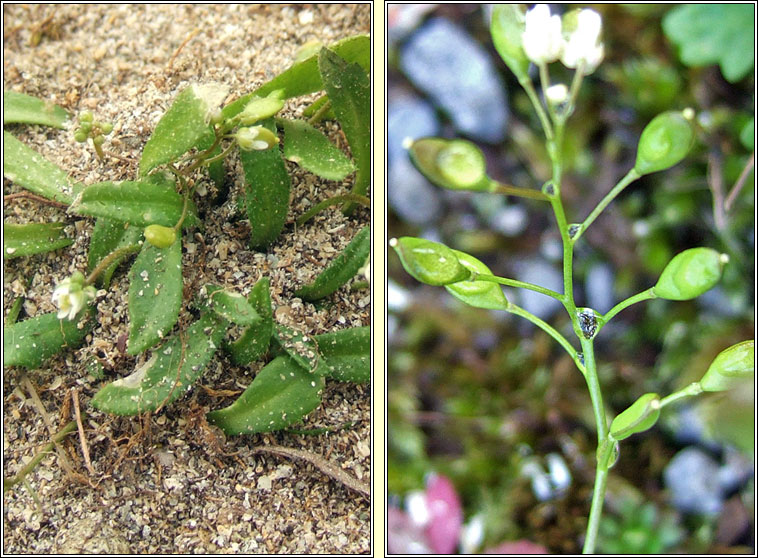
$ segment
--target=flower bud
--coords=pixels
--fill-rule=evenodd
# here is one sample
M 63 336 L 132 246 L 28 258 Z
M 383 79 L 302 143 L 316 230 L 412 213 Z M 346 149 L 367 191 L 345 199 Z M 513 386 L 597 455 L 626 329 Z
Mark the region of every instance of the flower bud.
M 408 273 L 420 282 L 435 286 L 447 285 L 465 280 L 472 274 L 460 263 L 452 250 L 443 244 L 420 238 L 410 237 L 402 237 L 398 239 L 394 238 L 390 240 L 390 246 L 394 248 L 400 259 L 403 266 Z
M 101 124 L 100 129 L 103 135 L 108 135 L 112 132 L 113 128 L 113 124 L 108 122 Z
M 670 300 L 688 300 L 699 296 L 709 290 L 718 283 L 721 277 L 723 266 L 728 260 L 729 257 L 709 248 L 700 247 L 686 250 L 678 254 L 667 264 L 653 289 L 653 293 L 658 297 Z
M 629 407 L 617 416 L 612 422 L 610 428 L 610 434 L 617 440 L 622 440 L 636 433 L 642 432 L 652 427 L 658 420 L 660 413 L 660 400 L 658 394 L 654 393 L 646 393 L 639 398 Z
M 694 141 L 694 133 L 690 120 L 686 118 L 683 112 L 673 111 L 668 111 L 657 116 L 645 127 L 640 138 L 635 166 L 635 170 L 641 175 L 667 169 L 678 163 L 686 156 Z
M 82 121 L 80 124 L 79 130 L 87 134 L 92 130 L 92 122 L 90 121 Z
M 521 7 L 516 4 L 496 4 L 493 9 L 490 30 L 494 45 L 500 56 L 519 81 L 523 81 L 529 79 L 528 73 L 529 61 L 523 48 L 522 35 L 525 29 L 525 17 Z
M 569 68 L 578 68 L 581 64 L 583 68 L 582 75 L 588 75 L 595 71 L 604 56 L 604 46 L 600 39 L 602 28 L 602 19 L 598 13 L 590 9 L 579 9 L 568 12 L 564 15 L 562 20 L 565 42 L 561 56 L 562 63 Z
M 170 246 L 176 241 L 176 231 L 172 228 L 154 224 L 147 226 L 144 231 L 145 239 L 151 244 L 159 248 L 165 248 Z
M 754 351 L 754 340 L 748 340 L 736 344 L 722 351 L 714 360 L 700 382 L 703 391 L 723 391 L 740 385 L 745 380 L 753 377 L 755 360 Z
M 272 116 L 281 110 L 284 105 L 284 100 L 281 98 L 283 94 L 283 90 L 275 90 L 266 97 L 253 97 L 247 104 L 238 117 L 240 124 L 247 126 Z
M 104 144 L 105 139 L 103 135 L 98 135 L 93 138 L 93 143 L 96 145 L 100 146 Z
M 527 58 L 536 64 L 544 64 L 555 61 L 560 57 L 564 47 L 564 42 L 561 27 L 561 18 L 557 15 L 550 16 L 550 10 L 547 4 L 538 4 L 525 14 L 525 26 L 522 36 L 522 45 Z
M 423 138 L 413 142 L 409 151 L 412 162 L 430 181 L 441 187 L 456 190 L 483 191 L 492 191 L 492 184 L 486 174 L 486 165 L 484 157 L 480 149 L 472 143 L 465 140 L 449 140 L 438 138 Z
M 74 135 L 74 137 L 75 141 L 79 143 L 83 143 L 87 141 L 88 137 L 88 134 L 84 131 L 80 129 L 77 129 Z
M 79 115 L 79 121 L 82 123 L 86 122 L 88 123 L 92 123 L 94 118 L 92 113 L 88 111 L 85 111 Z
M 557 84 L 547 88 L 545 91 L 545 96 L 548 102 L 553 105 L 558 105 L 567 101 L 569 92 L 567 86 L 564 84 Z
M 279 138 L 272 132 L 266 128 L 261 126 L 246 128 L 241 128 L 236 132 L 235 136 L 240 148 L 245 151 L 258 150 L 265 150 L 274 146 L 279 142 Z

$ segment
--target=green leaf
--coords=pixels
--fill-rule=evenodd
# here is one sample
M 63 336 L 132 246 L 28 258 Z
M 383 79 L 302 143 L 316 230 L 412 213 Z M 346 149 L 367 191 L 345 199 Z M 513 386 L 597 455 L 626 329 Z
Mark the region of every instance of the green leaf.
M 208 306 L 212 312 L 232 323 L 244 326 L 248 326 L 255 323 L 261 319 L 257 312 L 249 302 L 240 294 L 226 290 L 221 287 L 216 285 L 209 284 L 204 287 L 208 300 Z
M 299 421 L 321 403 L 321 396 L 324 385 L 324 378 L 310 374 L 288 356 L 279 356 L 263 368 L 244 392 L 233 404 L 226 408 L 208 413 L 207 418 L 210 423 L 219 427 L 228 435 L 249 434 L 279 430 Z
M 63 231 L 64 223 L 49 223 L 17 224 L 3 223 L 3 252 L 6 258 L 11 259 L 55 250 L 72 244 L 73 240 L 65 236 Z
M 245 178 L 245 201 L 251 229 L 251 237 L 250 244 L 252 248 L 262 250 L 272 243 L 280 234 L 286 221 L 289 205 L 291 179 L 278 148 L 259 151 L 240 151 L 240 158 Z M 276 132 L 272 118 L 262 123 L 267 129 Z
M 92 324 L 91 315 L 91 310 L 81 313 L 78 320 L 58 320 L 56 312 L 41 315 L 3 328 L 3 358 L 4 366 L 22 366 L 28 368 L 37 368 L 50 357 L 67 348 L 74 348 L 80 345 L 91 328 Z
M 69 114 L 61 107 L 51 102 L 13 91 L 4 91 L 3 110 L 3 124 L 14 123 L 38 124 L 50 126 L 61 129 L 65 129 L 65 121 L 69 118 Z
M 118 415 L 134 415 L 154 411 L 160 407 L 171 403 L 187 392 L 198 379 L 213 356 L 228 324 L 211 314 L 206 314 L 191 325 L 186 332 L 175 335 L 153 352 L 151 358 L 127 377 L 115 381 L 99 390 L 90 403 L 99 410 Z
M 256 283 L 248 297 L 248 301 L 258 313 L 260 320 L 247 328 L 239 339 L 227 345 L 227 349 L 233 361 L 239 365 L 244 365 L 260 358 L 267 352 L 273 331 L 273 315 L 269 290 L 271 281 L 265 276 Z
M 209 146 L 208 137 L 213 135 L 213 130 L 209 123 L 211 114 L 223 101 L 227 93 L 227 87 L 207 84 L 189 86 L 180 93 L 156 126 L 155 130 L 145 145 L 139 167 L 139 172 L 142 177 L 158 166 L 175 160 L 186 152 L 200 144 Z
M 117 249 L 136 245 L 140 240 L 143 230 L 138 226 L 123 222 L 105 218 L 98 218 L 95 222 L 90 240 L 88 255 L 88 272 L 91 273 L 100 262 L 104 258 Z M 104 270 L 98 278 L 100 284 L 107 289 L 110 284 L 111 277 L 120 263 L 127 257 L 126 253 L 123 257 L 117 259 Z
M 285 158 L 313 173 L 328 180 L 341 180 L 356 169 L 353 163 L 317 129 L 304 121 L 296 120 L 278 119 L 277 123 L 281 125 L 284 131 L 283 153 Z
M 135 355 L 153 346 L 170 332 L 177 320 L 182 301 L 183 283 L 182 279 L 181 240 L 166 248 L 159 248 L 145 242 L 129 273 L 129 287 L 128 308 L 130 320 L 130 327 L 127 351 L 130 355 Z
M 740 133 L 740 140 L 743 146 L 747 149 L 752 151 L 754 148 L 754 143 L 755 139 L 754 134 L 754 123 L 755 119 L 754 117 L 744 124 Z
M 370 80 L 360 65 L 346 61 L 333 51 L 323 48 L 319 54 L 319 67 L 326 91 L 332 104 L 332 108 L 349 143 L 352 155 L 357 167 L 355 181 L 351 191 L 356 194 L 365 195 L 369 189 L 371 174 L 371 93 Z
M 67 204 L 71 203 L 75 194 L 81 189 L 81 185 L 77 184 L 70 180 L 66 173 L 56 165 L 48 161 L 38 153 L 21 142 L 5 130 L 3 136 L 3 175 L 17 185 L 46 198 Z
M 371 234 L 370 227 L 366 226 L 357 234 L 343 251 L 330 263 L 328 267 L 319 274 L 314 281 L 295 292 L 296 296 L 311 302 L 328 296 L 352 278 L 365 263 L 370 254 L 370 238 Z
M 464 281 L 444 286 L 452 295 L 468 305 L 481 308 L 497 310 L 507 310 L 508 303 L 499 284 L 486 281 Z M 480 275 L 493 275 L 486 265 L 474 257 L 460 251 L 452 250 L 460 263 L 470 271 Z
M 749 74 L 754 65 L 755 47 L 754 4 L 724 4 L 686 4 L 671 9 L 663 18 L 663 29 L 668 39 L 677 45 L 681 61 L 688 66 L 703 66 L 718 63 L 725 78 L 734 83 Z
M 315 340 L 312 336 L 284 325 L 275 323 L 272 338 L 284 352 L 306 371 L 312 374 L 322 376 L 326 374 L 318 348 Z
M 634 434 L 642 432 L 652 427 L 657 421 L 660 415 L 660 400 L 658 394 L 654 393 L 646 393 L 640 397 L 629 407 L 617 416 L 612 422 L 610 428 L 610 434 L 617 440 L 622 440 Z
M 319 351 L 323 359 L 327 376 L 338 381 L 348 381 L 358 383 L 365 383 L 370 381 L 371 373 L 371 329 L 369 325 L 316 335 L 315 340 Z
M 243 110 L 249 100 L 254 96 L 265 96 L 276 90 L 282 90 L 284 99 L 290 98 L 315 92 L 324 88 L 318 66 L 318 52 L 314 54 L 302 61 L 295 63 L 291 67 L 257 89 L 229 104 L 222 111 L 223 117 L 227 119 L 236 115 Z M 331 49 L 345 60 L 358 63 L 366 72 L 370 72 L 371 60 L 371 44 L 369 35 L 360 35 L 344 39 L 332 45 Z
M 96 183 L 86 187 L 71 205 L 70 211 L 77 214 L 110 219 L 142 227 L 154 224 L 172 227 L 181 219 L 184 201 L 169 182 L 162 181 L 152 177 L 138 181 L 108 182 Z M 191 226 L 198 223 L 194 203 L 190 201 L 188 213 L 183 226 Z

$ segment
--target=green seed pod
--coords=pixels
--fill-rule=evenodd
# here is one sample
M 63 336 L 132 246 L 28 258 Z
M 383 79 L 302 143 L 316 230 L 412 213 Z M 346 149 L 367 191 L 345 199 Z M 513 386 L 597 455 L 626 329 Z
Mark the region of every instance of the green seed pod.
M 447 285 L 465 280 L 472 274 L 460 263 L 452 250 L 445 245 L 424 239 L 411 237 L 402 237 L 398 239 L 390 239 L 390 245 L 396 251 L 406 271 L 420 282 L 435 286 Z
M 493 282 L 472 280 L 474 281 L 464 281 L 444 286 L 452 295 L 463 302 L 473 307 L 497 310 L 507 310 L 508 302 L 499 284 Z M 476 275 L 492 275 L 490 269 L 482 262 L 476 258 L 463 252 L 452 250 L 460 264 Z
M 176 239 L 176 231 L 172 228 L 163 226 L 161 225 L 153 224 L 146 227 L 144 231 L 145 239 L 151 244 L 159 248 L 165 248 L 173 245 Z
M 84 131 L 80 129 L 77 129 L 74 135 L 74 137 L 75 141 L 79 143 L 83 143 L 87 141 L 88 137 L 88 134 Z
M 689 117 L 692 109 L 683 112 L 673 111 L 665 112 L 657 116 L 645 127 L 640 138 L 635 166 L 635 171 L 641 175 L 667 169 L 678 163 L 686 156 L 694 141 L 694 132 Z
M 520 82 L 528 79 L 529 61 L 523 49 L 522 37 L 525 27 L 525 15 L 520 5 L 512 4 L 496 4 L 493 10 L 490 27 L 491 34 L 495 48 L 507 66 L 515 75 Z
M 746 380 L 754 376 L 754 365 L 755 361 L 754 350 L 754 340 L 748 340 L 736 344 L 722 351 L 714 360 L 700 382 L 703 391 L 723 391 L 738 386 Z
M 82 123 L 92 123 L 94 118 L 92 113 L 88 111 L 85 111 L 79 115 L 79 121 Z
M 660 413 L 660 400 L 658 394 L 654 393 L 646 393 L 639 398 L 629 407 L 617 416 L 612 422 L 610 428 L 610 434 L 617 440 L 622 440 L 634 434 L 645 431 L 653 426 L 658 420 Z
M 654 294 L 658 297 L 670 300 L 688 300 L 699 296 L 717 284 L 721 277 L 723 265 L 728 262 L 728 256 L 709 248 L 700 247 L 686 250 L 676 255 L 667 265 L 653 289 Z
M 441 187 L 456 190 L 483 191 L 492 191 L 492 184 L 486 174 L 486 165 L 484 157 L 480 149 L 472 143 L 464 140 L 449 140 L 438 138 L 423 138 L 413 142 L 409 151 L 412 162 L 430 181 Z

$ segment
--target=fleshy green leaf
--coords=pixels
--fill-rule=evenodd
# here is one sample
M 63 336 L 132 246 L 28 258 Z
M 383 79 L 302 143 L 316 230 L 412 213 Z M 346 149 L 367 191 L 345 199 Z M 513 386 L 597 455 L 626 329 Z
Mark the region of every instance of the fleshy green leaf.
M 370 381 L 371 373 L 371 330 L 370 326 L 366 326 L 331 332 L 315 336 L 316 344 L 324 362 L 326 376 L 339 381 L 348 381 L 358 383 L 365 383 Z
M 3 131 L 3 175 L 16 184 L 30 191 L 49 199 L 69 204 L 73 201 L 73 197 L 81 189 L 81 185 L 77 184 L 70 180 L 66 173 L 56 165 L 48 161 L 41 155 L 18 140 L 10 133 Z
M 143 227 L 154 224 L 172 227 L 178 222 L 181 216 L 184 202 L 183 198 L 176 192 L 171 184 L 156 178 L 152 177 L 138 181 L 108 182 L 97 183 L 86 187 L 71 205 L 70 211 L 77 214 L 111 219 Z M 194 203 L 190 201 L 188 213 L 182 226 L 190 226 L 198 223 Z
M 319 274 L 313 282 L 296 291 L 295 295 L 307 301 L 314 301 L 328 296 L 352 278 L 365 263 L 370 254 L 370 227 L 366 226 L 356 235 L 344 250 L 329 265 L 326 269 Z
M 326 91 L 332 104 L 332 108 L 348 141 L 357 169 L 352 192 L 356 194 L 365 195 L 369 189 L 371 174 L 371 93 L 370 80 L 361 66 L 355 63 L 349 63 L 334 52 L 324 48 L 319 53 L 319 67 Z
M 61 107 L 51 102 L 13 91 L 4 91 L 3 110 L 3 124 L 14 123 L 38 124 L 50 126 L 61 129 L 65 128 L 64 122 L 69 118 L 69 114 Z
M 262 357 L 268 350 L 273 330 L 273 315 L 269 290 L 271 281 L 265 276 L 256 283 L 248 297 L 248 301 L 260 316 L 260 320 L 247 328 L 238 340 L 228 344 L 227 348 L 234 362 L 239 365 L 247 364 Z
M 245 177 L 245 201 L 251 229 L 251 248 L 263 250 L 278 237 L 285 224 L 288 212 L 291 180 L 279 150 L 275 148 L 259 151 L 240 151 L 240 159 Z M 275 131 L 273 119 L 260 123 L 270 130 Z
M 10 224 L 3 223 L 3 251 L 6 258 L 16 258 L 55 250 L 72 244 L 73 240 L 65 236 L 63 230 L 64 224 L 58 223 Z
M 209 284 L 204 287 L 208 298 L 208 308 L 213 312 L 232 323 L 244 326 L 248 326 L 255 323 L 261 319 L 257 312 L 249 302 L 240 294 L 226 290 L 219 286 Z
M 328 180 L 341 180 L 355 170 L 353 163 L 317 129 L 304 121 L 296 120 L 278 119 L 277 123 L 281 125 L 284 131 L 283 153 L 285 158 L 313 173 Z
M 37 368 L 50 357 L 67 348 L 74 348 L 80 345 L 92 326 L 91 310 L 82 313 L 77 320 L 59 320 L 56 313 L 45 314 L 4 327 L 3 336 L 3 358 L 4 366 L 22 366 L 28 368 Z
M 211 84 L 193 85 L 183 90 L 158 123 L 152 135 L 144 147 L 139 170 L 142 177 L 155 167 L 171 162 L 199 144 L 209 144 L 207 138 L 214 135 L 209 122 L 211 113 L 222 103 L 228 91 L 227 87 Z
M 182 279 L 181 240 L 166 248 L 159 248 L 145 242 L 129 273 L 129 289 L 128 308 L 130 320 L 130 329 L 127 350 L 129 354 L 135 355 L 153 346 L 169 333 L 176 322 L 181 307 L 183 283 Z
M 725 78 L 732 83 L 740 80 L 750 72 L 754 64 L 755 49 L 754 4 L 722 4 L 686 4 L 671 9 L 663 18 L 663 30 L 667 37 L 677 45 L 681 61 L 688 66 L 703 66 L 718 63 Z
M 318 52 L 305 59 L 296 63 L 280 74 L 254 91 L 240 98 L 226 106 L 222 111 L 224 118 L 233 117 L 243 110 L 249 100 L 254 96 L 265 96 L 276 90 L 282 90 L 285 99 L 316 92 L 324 88 L 318 66 Z M 371 58 L 370 37 L 365 34 L 344 39 L 334 44 L 330 48 L 342 58 L 350 62 L 357 62 L 366 72 L 370 72 Z
M 464 281 L 444 286 L 451 294 L 463 302 L 475 307 L 497 310 L 504 310 L 508 309 L 508 303 L 499 284 L 486 281 Z M 474 257 L 459 251 L 453 250 L 460 263 L 469 270 L 480 275 L 493 275 L 486 265 Z
M 105 218 L 98 218 L 95 223 L 91 237 L 88 255 L 88 270 L 90 274 L 101 260 L 117 249 L 136 245 L 139 241 L 142 234 L 142 228 L 128 223 Z M 104 288 L 108 288 L 112 276 L 118 266 L 127 256 L 126 254 L 122 257 L 117 259 L 103 271 L 98 280 Z
M 248 434 L 278 430 L 297 422 L 319 405 L 324 384 L 324 378 L 310 374 L 288 356 L 279 356 L 263 368 L 244 392 L 233 404 L 226 408 L 208 413 L 207 418 L 209 422 L 221 428 L 227 435 Z
M 113 382 L 99 390 L 92 400 L 92 405 L 100 410 L 118 415 L 133 415 L 154 411 L 160 407 L 171 403 L 187 392 L 198 379 L 213 356 L 228 324 L 211 314 L 206 314 L 191 325 L 185 333 L 172 336 L 169 340 L 153 352 L 150 359 L 128 376 Z
M 275 324 L 272 338 L 288 356 L 299 365 L 307 372 L 321 376 L 326 374 L 318 349 L 316 342 L 313 337 L 302 332 L 281 324 Z

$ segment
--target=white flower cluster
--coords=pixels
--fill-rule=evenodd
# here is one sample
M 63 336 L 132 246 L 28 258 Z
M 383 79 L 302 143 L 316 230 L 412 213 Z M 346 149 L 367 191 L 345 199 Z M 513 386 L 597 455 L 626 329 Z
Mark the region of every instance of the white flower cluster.
M 602 60 L 604 55 L 604 47 L 600 39 L 602 24 L 600 15 L 592 9 L 583 9 L 575 13 L 571 13 L 562 21 L 559 15 L 551 15 L 547 4 L 538 4 L 525 14 L 525 29 L 522 35 L 522 46 L 528 58 L 536 64 L 546 64 L 560 59 L 565 66 L 572 68 L 583 66 L 583 74 L 587 75 L 593 72 Z
M 84 282 L 85 278 L 81 272 L 76 272 L 58 284 L 54 290 L 52 297 L 53 302 L 59 309 L 57 315 L 58 319 L 62 319 L 73 320 L 77 315 L 90 301 L 94 300 L 96 292 L 95 288 L 91 286 L 84 287 Z

